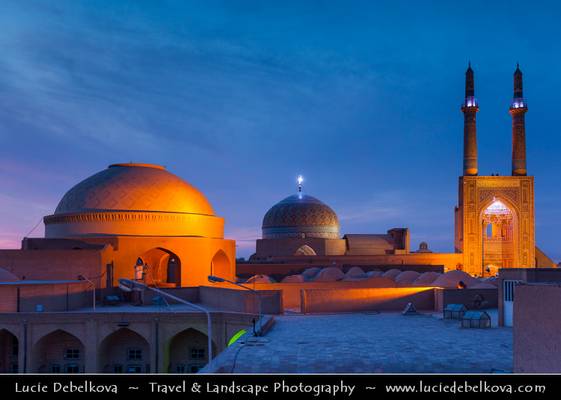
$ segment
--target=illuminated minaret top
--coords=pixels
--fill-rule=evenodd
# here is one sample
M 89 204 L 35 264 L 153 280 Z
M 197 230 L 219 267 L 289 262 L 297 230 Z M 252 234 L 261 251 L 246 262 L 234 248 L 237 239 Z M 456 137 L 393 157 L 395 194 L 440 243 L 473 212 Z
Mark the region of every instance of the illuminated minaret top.
M 465 75 L 465 98 L 463 103 L 461 109 L 464 114 L 464 154 L 463 175 L 477 175 L 478 171 L 477 158 L 476 122 L 476 114 L 479 109 L 474 93 L 474 73 L 469 62 Z
M 527 106 L 523 96 L 523 86 L 522 73 L 517 63 L 517 67 L 514 73 L 514 88 L 513 99 L 509 111 L 512 117 L 512 176 L 523 176 L 527 175 L 526 160 L 525 127 L 525 114 L 527 111 Z
M 516 108 L 525 107 L 523 96 L 523 84 L 522 73 L 519 67 L 518 62 L 516 69 L 514 73 L 514 86 L 513 101 L 512 106 Z

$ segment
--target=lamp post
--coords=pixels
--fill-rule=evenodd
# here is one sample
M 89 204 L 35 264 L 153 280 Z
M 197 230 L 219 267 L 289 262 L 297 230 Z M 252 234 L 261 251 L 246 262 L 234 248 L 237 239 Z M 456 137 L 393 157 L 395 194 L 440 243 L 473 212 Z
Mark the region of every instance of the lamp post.
M 242 288 L 251 292 L 255 294 L 258 300 L 258 310 L 259 328 L 260 332 L 262 328 L 262 305 L 261 296 L 259 292 L 249 287 L 239 283 L 217 276 L 209 275 L 208 277 L 208 281 L 214 283 L 220 283 L 227 282 L 234 285 Z M 254 336 L 259 336 L 256 331 Z
M 159 289 L 151 287 L 139 282 L 123 278 L 119 280 L 120 285 L 131 290 L 136 287 L 145 290 L 147 289 L 185 305 L 189 306 L 193 308 L 206 314 L 207 320 L 208 342 L 207 341 L 208 351 L 208 365 L 210 369 L 212 361 L 212 328 L 210 311 L 205 308 L 187 301 L 178 297 L 165 292 Z
M 78 275 L 78 280 L 81 280 L 86 281 L 90 283 L 92 287 L 92 298 L 93 312 L 97 311 L 96 310 L 96 288 L 95 283 L 86 277 L 82 275 Z

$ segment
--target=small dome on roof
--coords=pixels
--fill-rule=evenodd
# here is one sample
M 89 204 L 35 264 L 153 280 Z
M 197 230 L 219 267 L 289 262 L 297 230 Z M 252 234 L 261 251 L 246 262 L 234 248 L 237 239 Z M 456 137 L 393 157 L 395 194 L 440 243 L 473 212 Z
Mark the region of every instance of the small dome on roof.
M 432 282 L 431 286 L 434 286 L 446 288 L 455 288 L 458 286 L 459 282 L 463 282 L 467 287 L 471 287 L 473 285 L 478 283 L 479 281 L 463 271 L 457 270 L 453 270 L 440 275 L 437 279 Z
M 303 238 L 307 237 L 337 239 L 339 238 L 339 223 L 337 215 L 330 207 L 314 197 L 300 193 L 286 198 L 281 201 L 268 210 L 263 219 L 262 228 L 263 239 L 267 239 L 289 237 L 296 237 Z

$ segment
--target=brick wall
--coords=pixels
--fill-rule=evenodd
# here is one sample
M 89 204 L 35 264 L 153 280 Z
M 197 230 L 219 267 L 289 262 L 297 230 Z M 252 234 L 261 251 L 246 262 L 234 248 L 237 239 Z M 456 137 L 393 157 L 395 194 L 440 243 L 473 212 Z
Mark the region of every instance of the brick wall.
M 437 288 L 435 292 L 436 300 L 436 309 L 441 312 L 445 306 L 449 304 L 463 304 L 468 309 L 498 308 L 498 289 L 472 289 L 468 288 L 464 289 L 449 289 Z M 477 301 L 481 301 L 481 306 L 477 308 Z
M 220 310 L 250 313 L 256 314 L 259 310 L 259 303 L 255 293 L 247 290 L 237 289 L 232 289 L 217 287 L 206 287 L 204 286 L 199 288 L 200 298 L 202 305 L 207 305 Z M 265 314 L 278 314 L 283 313 L 282 292 L 277 290 L 259 290 L 259 296 L 261 303 L 261 311 Z
M 302 313 L 309 313 L 340 312 L 373 311 L 402 311 L 410 301 L 414 305 L 417 310 L 434 310 L 434 288 L 358 288 L 356 289 L 302 289 Z
M 561 346 L 559 340 L 559 332 L 561 332 L 561 319 L 559 315 L 559 308 L 561 304 L 561 284 L 521 284 L 516 287 L 514 306 L 513 329 L 513 360 L 515 373 L 561 373 Z
M 35 280 L 50 280 L 54 279 L 65 280 L 75 280 L 80 274 L 91 277 L 96 276 L 101 274 L 101 250 L 82 249 L 84 250 L 0 250 L 0 267 L 10 271 L 20 279 Z
M 93 301 L 90 285 L 87 281 L 82 283 L 62 284 L 45 283 L 41 284 L 0 285 L 0 312 L 35 312 L 37 305 L 42 305 L 45 312 L 67 311 L 74 310 L 91 306 Z
M 141 307 L 133 311 L 116 312 L 112 309 L 108 312 L 100 307 L 97 312 L 51 313 L 0 313 L 0 336 L 7 328 L 16 335 L 20 345 L 18 358 L 20 372 L 24 372 L 24 366 L 27 365 L 25 372 L 33 372 L 35 368 L 49 369 L 48 359 L 58 361 L 63 369 L 64 354 L 60 350 L 68 346 L 64 335 L 56 335 L 45 341 L 53 331 L 62 330 L 79 339 L 85 348 L 80 360 L 86 372 L 109 372 L 104 369 L 112 371 L 115 364 L 122 364 L 125 368 L 130 364 L 141 365 L 143 372 L 148 366 L 152 372 L 167 372 L 169 365 L 169 358 L 165 354 L 169 344 L 176 335 L 190 328 L 204 334 L 207 328 L 207 320 L 204 314 L 196 311 L 182 312 L 142 311 Z M 253 315 L 240 313 L 212 312 L 213 340 L 216 346 L 216 353 L 224 349 L 230 337 L 242 328 L 251 330 Z M 134 346 L 141 347 L 143 355 L 141 362 L 127 359 L 127 349 Z M 127 326 L 126 335 L 121 335 L 123 323 Z M 48 353 L 48 348 L 54 348 L 54 353 Z M 54 342 L 59 341 L 63 344 L 54 346 Z M 28 344 L 26 353 L 24 343 Z
M 0 285 L 0 313 L 13 312 L 17 312 L 17 287 L 10 285 Z
M 43 305 L 45 312 L 64 311 L 69 311 L 92 306 L 92 293 L 89 283 L 85 282 L 84 283 L 68 284 L 50 284 L 22 285 L 20 288 L 20 312 L 35 312 L 38 304 Z

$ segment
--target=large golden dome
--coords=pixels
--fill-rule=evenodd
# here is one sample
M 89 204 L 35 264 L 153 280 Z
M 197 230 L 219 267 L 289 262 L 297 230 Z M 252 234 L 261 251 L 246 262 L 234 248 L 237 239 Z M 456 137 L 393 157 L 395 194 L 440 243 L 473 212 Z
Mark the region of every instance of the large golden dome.
M 287 197 L 273 206 L 264 216 L 262 226 L 262 235 L 264 239 L 280 238 L 287 237 L 297 237 L 302 238 L 307 237 L 339 239 L 339 222 L 336 214 L 330 207 L 314 197 L 307 195 L 298 194 Z
M 44 218 L 46 237 L 65 237 L 111 235 L 176 236 L 223 237 L 223 219 L 214 216 L 213 207 L 202 193 L 185 181 L 158 165 L 133 163 L 112 164 L 106 169 L 93 175 L 74 186 L 64 195 L 53 214 Z
M 112 164 L 106 169 L 93 175 L 77 184 L 65 194 L 55 210 L 56 214 L 111 210 L 118 211 L 145 211 L 189 213 L 211 215 L 215 214 L 212 207 L 203 194 L 185 181 L 158 165 L 133 163 Z

